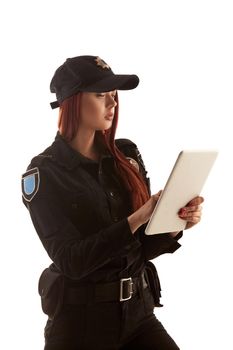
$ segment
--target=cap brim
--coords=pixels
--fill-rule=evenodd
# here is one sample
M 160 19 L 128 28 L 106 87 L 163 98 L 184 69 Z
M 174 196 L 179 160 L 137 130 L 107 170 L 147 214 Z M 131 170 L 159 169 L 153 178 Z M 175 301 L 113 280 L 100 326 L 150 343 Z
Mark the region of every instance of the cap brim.
M 70 91 L 69 92 L 66 97 L 62 99 L 62 101 L 66 98 L 67 98 L 79 92 L 106 92 L 116 90 L 129 90 L 133 89 L 137 87 L 139 83 L 139 77 L 136 75 L 119 75 L 115 74 L 104 78 L 100 80 L 94 84 L 89 85 L 85 87 L 76 86 Z M 61 101 L 56 101 L 51 103 L 50 104 L 52 109 L 59 107 Z
M 94 84 L 89 85 L 84 88 L 79 89 L 80 91 L 93 92 L 105 92 L 115 90 L 129 90 L 133 89 L 137 87 L 139 83 L 139 79 L 137 75 L 120 75 L 114 74 L 114 75 L 106 77 L 106 78 L 100 80 Z

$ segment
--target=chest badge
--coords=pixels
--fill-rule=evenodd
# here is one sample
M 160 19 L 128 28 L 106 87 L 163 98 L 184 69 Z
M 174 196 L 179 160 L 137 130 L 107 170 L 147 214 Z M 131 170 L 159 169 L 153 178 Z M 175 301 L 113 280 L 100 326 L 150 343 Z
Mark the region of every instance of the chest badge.
M 37 167 L 27 171 L 27 172 L 22 175 L 22 194 L 24 199 L 28 202 L 30 202 L 36 194 L 38 191 L 40 183 L 39 169 Z

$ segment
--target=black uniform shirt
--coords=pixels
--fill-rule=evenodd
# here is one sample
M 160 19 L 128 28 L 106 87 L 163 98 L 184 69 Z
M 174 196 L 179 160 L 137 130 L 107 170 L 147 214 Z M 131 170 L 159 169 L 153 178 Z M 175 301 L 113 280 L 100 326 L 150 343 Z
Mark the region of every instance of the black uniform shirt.
M 129 195 L 116 175 L 114 168 L 114 157 L 108 152 L 103 153 L 99 162 L 89 159 L 71 148 L 58 132 L 52 145 L 39 155 L 32 159 L 27 171 L 23 176 L 23 200 L 29 211 L 35 228 L 45 249 L 53 262 L 53 267 L 60 270 L 68 279 L 72 285 L 91 281 L 95 282 L 114 281 L 120 278 L 139 275 L 146 262 L 164 253 L 172 253 L 181 246 L 176 240 L 181 237 L 182 233 L 173 239 L 169 234 L 163 234 L 147 236 L 144 232 L 144 224 L 132 235 L 127 218 L 132 212 L 129 199 Z M 125 155 L 137 161 L 141 173 L 149 189 L 149 180 L 146 176 L 146 170 L 136 145 L 128 139 L 115 140 L 117 146 Z M 31 188 L 29 179 L 34 180 Z

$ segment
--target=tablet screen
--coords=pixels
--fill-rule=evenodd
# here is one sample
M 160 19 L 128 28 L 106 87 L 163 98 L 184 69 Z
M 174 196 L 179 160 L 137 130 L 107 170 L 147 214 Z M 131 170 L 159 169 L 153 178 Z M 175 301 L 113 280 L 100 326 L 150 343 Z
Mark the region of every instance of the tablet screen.
M 178 215 L 178 211 L 183 207 L 191 200 L 195 197 L 200 195 L 205 182 L 219 152 L 205 150 L 199 151 L 183 150 L 179 154 L 163 191 L 156 205 L 144 233 L 148 235 L 171 232 L 180 231 L 184 229 L 186 225 L 186 221 L 181 219 Z

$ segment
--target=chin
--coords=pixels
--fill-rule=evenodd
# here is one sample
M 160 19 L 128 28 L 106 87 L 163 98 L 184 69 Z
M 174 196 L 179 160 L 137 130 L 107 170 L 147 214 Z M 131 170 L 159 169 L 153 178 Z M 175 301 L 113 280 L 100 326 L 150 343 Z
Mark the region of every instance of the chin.
M 103 133 L 108 130 L 111 129 L 112 126 L 111 126 L 108 128 L 104 127 L 106 128 L 99 128 L 95 130 Z
M 104 131 L 108 130 L 112 127 L 112 123 L 111 125 L 107 126 L 106 125 L 101 128 L 101 127 L 96 129 L 96 130 L 104 132 Z

